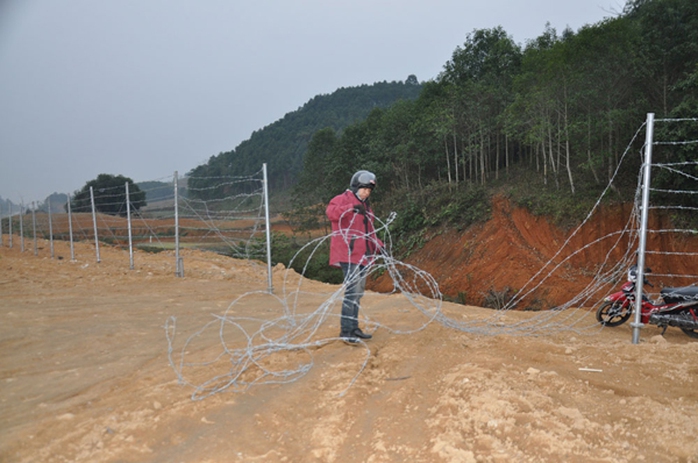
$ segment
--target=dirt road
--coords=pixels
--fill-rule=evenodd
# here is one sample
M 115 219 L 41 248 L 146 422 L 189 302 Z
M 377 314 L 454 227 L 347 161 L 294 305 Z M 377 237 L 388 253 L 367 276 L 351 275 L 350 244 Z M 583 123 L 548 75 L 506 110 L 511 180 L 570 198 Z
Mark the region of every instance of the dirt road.
M 369 293 L 361 313 L 378 327 L 366 346 L 352 347 L 330 339 L 338 333 L 338 321 L 329 315 L 314 331 L 315 346 L 299 350 L 282 350 L 264 358 L 264 365 L 247 369 L 242 380 L 255 380 L 261 370 L 286 371 L 307 364 L 306 374 L 278 377 L 288 383 L 256 385 L 235 393 L 235 386 L 201 400 L 192 400 L 193 388 L 181 384 L 169 360 L 165 324 L 176 316 L 175 364 L 188 336 L 223 314 L 274 320 L 283 305 L 278 299 L 258 293 L 235 302 L 240 295 L 266 289 L 266 267 L 210 254 L 185 251 L 185 278 L 175 278 L 172 255 L 136 253 L 134 270 L 129 270 L 126 252 L 107 247 L 101 249 L 102 262 L 96 264 L 90 244 L 79 244 L 74 263 L 65 244 L 57 243 L 55 259 L 48 256 L 48 243 L 42 242 L 38 254 L 0 247 L 0 431 L 0 462 L 351 462 L 698 462 L 698 343 L 672 328 L 662 338 L 657 327 L 644 328 L 640 345 L 632 345 L 630 327 L 579 332 L 561 331 L 525 336 L 485 336 L 432 323 L 407 335 L 398 332 L 420 327 L 426 319 L 403 295 Z M 305 280 L 296 310 L 311 312 L 339 288 Z M 215 328 L 203 332 L 187 349 L 187 360 L 225 354 Z M 196 385 L 232 368 L 231 358 L 225 355 L 208 366 L 184 368 L 186 379 Z M 452 320 L 489 319 L 493 311 L 474 307 L 443 303 L 442 312 Z M 511 325 L 536 314 L 516 311 L 496 322 Z M 274 271 L 274 288 L 279 291 L 287 273 L 281 267 Z

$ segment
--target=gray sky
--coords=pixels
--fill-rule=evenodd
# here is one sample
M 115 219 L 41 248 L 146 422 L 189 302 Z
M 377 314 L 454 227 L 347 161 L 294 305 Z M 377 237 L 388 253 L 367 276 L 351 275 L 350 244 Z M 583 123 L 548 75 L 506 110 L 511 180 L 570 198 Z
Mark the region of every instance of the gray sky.
M 575 30 L 621 12 L 624 0 L 132 0 L 4 0 L 0 2 L 0 196 L 16 203 L 42 201 L 53 192 L 73 193 L 101 173 L 128 176 L 135 181 L 170 180 L 175 170 L 182 175 L 221 152 L 232 150 L 255 131 L 291 113 L 317 94 L 328 94 L 337 89 L 382 81 L 403 81 L 412 73 L 422 82 L 436 77 L 457 46 L 475 29 L 502 27 L 520 44 L 541 35 L 548 21 L 560 34 L 567 26 Z

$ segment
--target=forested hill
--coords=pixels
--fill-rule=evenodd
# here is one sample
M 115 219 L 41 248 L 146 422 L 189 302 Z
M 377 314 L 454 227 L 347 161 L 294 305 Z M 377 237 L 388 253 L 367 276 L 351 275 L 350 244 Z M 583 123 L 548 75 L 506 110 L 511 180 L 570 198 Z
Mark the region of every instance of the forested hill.
M 694 191 L 698 173 L 698 26 L 698 0 L 629 0 L 619 15 L 574 31 L 567 29 L 560 33 L 548 26 L 539 37 L 521 46 L 501 27 L 473 31 L 455 50 L 436 79 L 425 82 L 418 98 L 394 104 L 345 129 L 338 137 L 329 131 L 319 131 L 310 142 L 294 198 L 297 205 L 311 207 L 326 202 L 345 188 L 351 173 L 364 168 L 377 174 L 379 188 L 371 195 L 378 214 L 398 213 L 393 229 L 418 231 L 430 226 L 447 225 L 463 228 L 489 209 L 488 198 L 495 193 L 506 193 L 518 204 L 541 214 L 558 216 L 562 221 L 583 218 L 602 192 L 608 200 L 632 201 L 635 196 L 643 137 L 639 130 L 650 112 L 658 117 L 655 139 L 666 141 L 653 148 L 653 162 L 682 166 L 684 174 L 671 177 L 666 169 L 653 175 L 653 200 L 679 201 L 683 208 L 698 208 L 698 194 L 677 194 L 678 190 Z
M 298 110 L 288 113 L 281 119 L 253 133 L 249 139 L 244 141 L 233 150 L 211 157 L 208 162 L 193 169 L 188 175 L 196 178 L 209 177 L 247 175 L 257 172 L 263 163 L 267 163 L 268 175 L 271 186 L 278 190 L 286 190 L 295 183 L 302 167 L 304 154 L 311 138 L 319 129 L 330 128 L 340 133 L 345 127 L 365 119 L 374 108 L 386 108 L 400 100 L 413 100 L 419 96 L 422 86 L 414 75 L 410 75 L 405 82 L 384 82 L 339 89 L 331 94 L 315 96 Z
M 632 201 L 635 197 L 643 138 L 640 130 L 648 113 L 656 114 L 657 124 L 652 159 L 655 164 L 683 166 L 682 176 L 673 177 L 665 169 L 653 176 L 653 201 L 677 202 L 684 212 L 698 209 L 698 195 L 693 193 L 698 175 L 698 29 L 698 0 L 627 0 L 622 13 L 576 31 L 545 28 L 538 37 L 521 45 L 501 27 L 464 32 L 465 42 L 457 46 L 439 76 L 420 85 L 413 75 L 405 82 L 341 89 L 331 95 L 315 97 L 301 108 L 258 132 L 231 152 L 222 153 L 191 172 L 196 177 L 249 174 L 257 172 L 264 161 L 268 164 L 272 195 L 294 186 L 291 218 L 309 226 L 325 214 L 321 205 L 345 188 L 352 173 L 364 168 L 376 173 L 379 186 L 372 195 L 374 210 L 382 217 L 396 211 L 393 237 L 437 226 L 465 227 L 487 215 L 492 194 L 508 194 L 516 204 L 569 223 L 584 216 L 602 194 L 605 200 Z

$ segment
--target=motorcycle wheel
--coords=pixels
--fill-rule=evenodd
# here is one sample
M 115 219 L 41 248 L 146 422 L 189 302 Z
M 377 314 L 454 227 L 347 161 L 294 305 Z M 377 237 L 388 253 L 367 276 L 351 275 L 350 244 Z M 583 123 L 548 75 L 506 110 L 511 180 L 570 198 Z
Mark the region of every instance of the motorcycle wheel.
M 613 327 L 618 326 L 626 322 L 630 318 L 631 312 L 631 306 L 627 304 L 624 308 L 622 303 L 617 301 L 606 301 L 597 309 L 596 316 L 598 322 L 605 326 Z
M 696 329 L 681 328 L 682 331 L 687 335 L 692 338 L 694 338 L 698 339 L 698 331 L 694 330 Z

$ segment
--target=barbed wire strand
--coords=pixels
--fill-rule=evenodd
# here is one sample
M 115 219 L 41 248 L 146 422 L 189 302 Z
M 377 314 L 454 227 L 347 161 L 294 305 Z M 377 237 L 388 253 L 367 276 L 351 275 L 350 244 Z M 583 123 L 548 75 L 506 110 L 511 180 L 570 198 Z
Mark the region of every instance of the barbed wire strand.
M 346 281 L 327 294 L 303 290 L 304 274 L 322 246 L 333 237 L 347 240 L 348 236 L 340 231 L 308 241 L 295 255 L 284 273 L 281 295 L 277 296 L 261 292 L 249 293 L 236 299 L 222 315 L 212 315 L 214 319 L 186 340 L 178 355 L 174 350 L 176 319 L 170 316 L 165 326 L 168 343 L 168 358 L 180 382 L 194 388 L 192 399 L 199 400 L 229 389 L 240 391 L 259 384 L 291 382 L 305 375 L 314 366 L 313 353 L 319 348 L 339 340 L 339 337 L 327 336 L 322 328 L 330 321 L 337 322 L 341 316 L 337 313 L 346 287 L 358 275 L 350 275 Z M 583 221 L 568 237 L 559 249 L 500 310 L 494 311 L 492 316 L 481 319 L 456 320 L 442 312 L 443 297 L 434 278 L 427 272 L 394 258 L 391 253 L 392 241 L 388 227 L 396 217 L 393 212 L 384 223 L 377 219 L 377 233 L 385 239 L 385 245 L 369 272 L 369 277 L 387 273 L 393 284 L 392 294 L 401 295 L 421 316 L 421 321 L 413 326 L 398 326 L 369 317 L 371 304 L 363 303 L 362 320 L 370 333 L 382 328 L 394 334 L 410 334 L 424 329 L 433 322 L 458 331 L 486 335 L 502 334 L 528 336 L 559 331 L 593 334 L 602 329 L 585 306 L 599 301 L 601 292 L 620 281 L 628 267 L 634 263 L 638 238 L 639 208 L 637 200 L 623 229 L 597 238 L 563 257 L 563 252 L 592 216 L 609 190 L 631 148 L 644 128 L 644 123 L 635 134 L 622 155 L 609 183 Z M 520 304 L 574 257 L 597 245 L 608 246 L 602 262 L 598 263 L 592 281 L 573 298 L 563 305 L 514 322 L 505 316 L 509 311 L 520 309 Z M 186 362 L 190 346 L 212 324 L 218 324 L 222 349 L 209 362 Z M 268 296 L 279 309 L 268 311 L 277 315 L 267 319 L 234 316 L 234 310 L 252 295 Z M 338 395 L 344 395 L 367 366 L 371 353 L 371 346 L 360 339 L 358 345 L 366 351 L 363 360 L 358 362 L 356 371 Z M 289 269 L 301 255 L 307 255 L 300 276 Z M 683 175 L 677 166 L 691 163 L 666 163 L 659 166 L 674 174 Z M 651 230 L 651 233 L 696 233 L 696 231 L 677 228 Z M 228 357 L 224 370 L 202 372 L 198 367 L 217 367 L 223 357 Z M 293 367 L 273 368 L 275 355 L 282 364 L 294 363 Z M 307 303 L 304 298 L 325 297 L 319 304 Z M 611 256 L 617 248 L 624 248 L 619 259 Z M 289 353 L 304 353 L 300 360 L 289 357 Z M 375 241 L 377 234 L 358 238 Z

